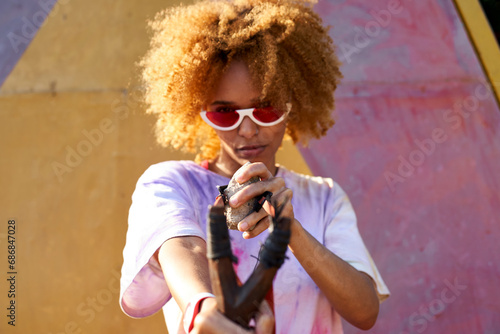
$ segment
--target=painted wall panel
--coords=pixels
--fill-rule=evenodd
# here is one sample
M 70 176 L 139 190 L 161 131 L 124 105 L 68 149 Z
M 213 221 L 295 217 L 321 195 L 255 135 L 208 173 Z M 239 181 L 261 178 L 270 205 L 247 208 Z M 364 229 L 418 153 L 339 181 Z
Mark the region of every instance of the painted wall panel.
M 120 309 L 118 303 L 118 285 L 131 196 L 139 177 L 149 165 L 165 160 L 192 159 L 192 155 L 182 154 L 158 147 L 153 134 L 154 118 L 144 114 L 144 106 L 140 104 L 141 89 L 138 83 L 136 62 L 145 53 L 149 42 L 146 21 L 163 8 L 178 3 L 171 1 L 106 1 L 62 0 L 57 3 L 25 52 L 17 58 L 9 58 L 8 64 L 16 65 L 0 88 L 0 253 L 1 261 L 0 300 L 1 314 L 0 333 L 39 333 L 43 334 L 80 333 L 167 333 L 161 311 L 149 318 L 138 320 L 127 317 Z M 9 284 L 5 278 L 7 255 L 7 223 L 12 217 L 18 223 L 17 246 L 16 327 L 8 325 L 7 311 Z M 2 0 L 0 4 L 0 64 L 4 64 L 3 51 L 11 47 L 2 42 L 9 33 L 18 30 L 4 23 L 22 21 L 24 16 L 31 16 L 18 8 L 29 8 L 36 13 L 41 3 L 54 3 L 54 1 Z M 293 145 L 286 143 L 277 160 L 298 171 L 308 172 L 308 168 Z
M 348 193 L 357 213 L 361 232 L 392 293 L 392 297 L 382 304 L 379 320 L 372 333 L 496 333 L 500 328 L 500 289 L 496 288 L 500 273 L 497 241 L 499 237 L 500 198 L 498 193 L 500 164 L 500 111 L 470 41 L 452 2 L 444 0 L 406 1 L 321 1 L 316 7 L 326 21 L 333 26 L 331 33 L 342 60 L 344 79 L 336 94 L 337 123 L 324 139 L 312 143 L 301 151 L 313 173 L 333 177 Z M 346 324 L 346 333 L 362 333 Z
M 58 3 L 1 88 L 0 93 L 0 184 L 2 188 L 0 195 L 0 245 L 2 259 L 6 260 L 7 220 L 13 217 L 17 223 L 17 266 L 16 328 L 7 324 L 8 283 L 3 274 L 0 283 L 0 303 L 3 309 L 0 333 L 119 333 L 165 332 L 165 325 L 161 313 L 147 319 L 133 320 L 123 315 L 118 304 L 118 284 L 131 195 L 138 177 L 150 164 L 164 160 L 189 158 L 157 147 L 152 131 L 153 119 L 144 115 L 137 101 L 136 61 L 145 51 L 147 44 L 146 19 L 169 4 L 165 2 L 111 1 L 91 2 L 72 0 Z M 14 7 L 27 1 L 8 1 Z M 0 268 L 5 272 L 5 260 Z

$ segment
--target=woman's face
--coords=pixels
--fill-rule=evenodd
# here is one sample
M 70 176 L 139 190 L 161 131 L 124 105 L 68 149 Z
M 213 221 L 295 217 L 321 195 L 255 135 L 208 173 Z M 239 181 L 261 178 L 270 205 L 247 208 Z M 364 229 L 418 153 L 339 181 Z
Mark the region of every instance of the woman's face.
M 236 129 L 228 131 L 215 130 L 221 141 L 221 149 L 219 156 L 215 159 L 216 171 L 230 177 L 242 165 L 247 162 L 263 162 L 271 172 L 275 175 L 275 155 L 281 144 L 286 128 L 286 120 L 273 126 L 259 126 L 248 117 L 244 117 L 243 121 Z M 217 85 L 207 107 L 212 110 L 222 106 L 228 106 L 240 109 L 259 107 L 259 102 L 260 91 L 256 89 L 252 83 L 251 76 L 245 63 L 241 61 L 233 61 Z

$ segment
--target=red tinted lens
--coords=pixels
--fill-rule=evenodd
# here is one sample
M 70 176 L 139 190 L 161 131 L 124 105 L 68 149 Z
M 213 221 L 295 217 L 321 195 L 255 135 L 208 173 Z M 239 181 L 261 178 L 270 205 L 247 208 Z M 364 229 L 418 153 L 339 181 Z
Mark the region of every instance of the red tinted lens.
M 270 123 L 275 121 L 279 119 L 284 113 L 284 112 L 280 110 L 273 107 L 267 107 L 265 108 L 256 108 L 253 112 L 253 116 L 258 120 L 264 123 Z
M 229 127 L 233 125 L 237 122 L 239 118 L 239 114 L 237 112 L 233 111 L 226 112 L 208 111 L 206 114 L 207 118 L 216 125 L 222 127 Z

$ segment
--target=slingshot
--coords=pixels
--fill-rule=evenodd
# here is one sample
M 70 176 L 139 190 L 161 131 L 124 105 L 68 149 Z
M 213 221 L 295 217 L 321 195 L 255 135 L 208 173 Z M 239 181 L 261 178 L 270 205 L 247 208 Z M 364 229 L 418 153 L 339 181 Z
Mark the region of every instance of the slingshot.
M 228 229 L 223 206 L 209 206 L 207 253 L 212 290 L 215 296 L 218 308 L 221 313 L 244 328 L 249 328 L 250 320 L 256 316 L 260 304 L 270 289 L 276 273 L 285 260 L 285 254 L 290 237 L 290 219 L 282 216 L 283 204 L 275 209 L 276 213 L 272 223 L 273 227 L 272 231 L 261 248 L 259 255 L 259 262 L 255 270 L 244 284 L 240 286 L 232 264 L 238 260 L 232 253 Z

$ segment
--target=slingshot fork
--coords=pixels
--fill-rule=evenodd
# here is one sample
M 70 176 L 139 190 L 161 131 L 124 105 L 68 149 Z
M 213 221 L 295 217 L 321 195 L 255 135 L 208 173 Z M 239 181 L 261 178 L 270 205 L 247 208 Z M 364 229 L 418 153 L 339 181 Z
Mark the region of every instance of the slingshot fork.
M 232 263 L 237 261 L 232 252 L 229 235 L 223 206 L 209 206 L 207 253 L 212 290 L 215 296 L 218 308 L 221 313 L 244 328 L 249 328 L 250 320 L 256 316 L 261 303 L 270 289 L 275 275 L 285 259 L 285 255 L 290 237 L 290 219 L 282 216 L 283 204 L 275 209 L 276 214 L 273 220 L 273 228 L 259 252 L 259 262 L 254 271 L 245 283 L 240 286 Z

